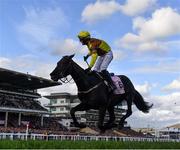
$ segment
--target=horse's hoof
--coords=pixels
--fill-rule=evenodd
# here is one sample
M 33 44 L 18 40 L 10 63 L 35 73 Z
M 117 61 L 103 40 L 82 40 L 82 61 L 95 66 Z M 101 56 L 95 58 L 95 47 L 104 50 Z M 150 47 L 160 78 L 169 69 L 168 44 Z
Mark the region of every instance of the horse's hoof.
M 102 129 L 100 130 L 100 134 L 104 134 L 106 130 Z
M 82 123 L 80 123 L 79 126 L 79 128 L 86 128 L 86 124 Z
M 109 129 L 117 127 L 117 124 L 113 123 L 109 123 L 111 124 L 108 123 L 106 124 L 105 125 L 105 129 Z

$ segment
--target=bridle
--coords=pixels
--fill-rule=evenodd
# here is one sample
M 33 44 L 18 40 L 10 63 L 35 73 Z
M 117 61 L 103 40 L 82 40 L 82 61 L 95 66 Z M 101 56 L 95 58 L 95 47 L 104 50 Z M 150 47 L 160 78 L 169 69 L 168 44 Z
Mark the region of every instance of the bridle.
M 70 65 L 72 65 L 72 62 L 70 61 L 65 69 L 63 69 L 63 71 L 59 74 L 63 77 L 59 79 L 61 80 L 60 81 L 66 84 L 66 83 L 70 83 L 71 79 L 72 81 L 72 76 L 68 81 L 68 77 L 66 76 L 65 78 L 64 75 L 69 68 Z M 74 82 L 71 82 L 72 85 Z
M 71 77 L 68 81 L 68 78 L 66 77 L 64 77 L 64 75 L 69 68 L 70 67 L 75 67 L 73 63 L 72 64 L 72 60 L 70 60 L 70 62 L 68 64 L 64 70 L 63 68 L 63 70 L 60 74 L 62 78 L 60 78 L 60 82 L 61 81 L 64 83 L 69 83 L 73 84 L 75 82 L 69 82 L 74 78 Z M 83 77 L 79 77 L 79 78 L 73 80 L 76 81 L 77 81 L 81 79 Z
M 60 81 L 66 84 L 66 83 L 70 83 L 73 84 L 75 82 L 69 82 L 72 80 L 72 76 L 68 81 L 68 78 L 66 77 L 64 77 L 60 79 Z

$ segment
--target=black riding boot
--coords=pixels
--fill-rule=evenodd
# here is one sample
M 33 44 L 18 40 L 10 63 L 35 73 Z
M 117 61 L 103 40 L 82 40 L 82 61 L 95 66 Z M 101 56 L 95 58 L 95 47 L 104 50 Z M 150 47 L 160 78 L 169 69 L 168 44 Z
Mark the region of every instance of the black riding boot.
M 107 70 L 103 70 L 101 71 L 103 76 L 103 77 L 108 83 L 111 91 L 115 90 L 116 88 L 116 87 L 113 82 L 109 73 Z

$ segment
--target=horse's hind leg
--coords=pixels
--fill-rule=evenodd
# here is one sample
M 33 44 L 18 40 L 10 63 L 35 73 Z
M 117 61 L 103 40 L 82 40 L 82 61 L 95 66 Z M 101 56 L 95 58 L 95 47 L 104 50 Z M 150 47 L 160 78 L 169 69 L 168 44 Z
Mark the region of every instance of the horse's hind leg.
M 132 101 L 134 96 L 132 95 L 134 94 L 130 95 L 132 94 L 126 96 L 127 106 L 127 110 L 126 114 L 122 117 L 119 123 L 118 129 L 119 128 L 120 129 L 124 127 L 124 125 L 125 119 L 129 117 L 132 113 Z
M 112 106 L 107 108 L 109 115 L 109 119 L 107 123 L 105 125 L 105 129 L 110 129 L 117 126 L 114 121 L 115 121 L 114 107 L 115 106 Z
M 73 120 L 74 126 L 75 124 L 75 127 L 85 128 L 87 126 L 85 124 L 81 123 L 78 122 L 75 116 L 75 112 L 78 111 L 85 111 L 90 109 L 85 105 L 82 103 L 80 103 L 80 104 L 72 108 L 70 111 L 71 116 Z

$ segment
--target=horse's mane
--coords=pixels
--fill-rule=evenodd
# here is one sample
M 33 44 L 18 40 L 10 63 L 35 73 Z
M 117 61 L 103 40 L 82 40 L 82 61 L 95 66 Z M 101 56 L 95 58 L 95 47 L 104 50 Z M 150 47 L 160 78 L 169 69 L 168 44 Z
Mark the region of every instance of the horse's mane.
M 92 73 L 87 74 L 84 69 L 73 60 L 72 61 L 74 66 L 77 71 L 78 69 L 78 75 L 79 73 L 81 77 L 85 79 L 87 80 L 85 81 L 88 81 L 90 85 L 93 85 L 98 83 L 102 81 L 99 77 L 97 77 L 96 73 L 92 72 Z
M 80 74 L 81 77 L 85 79 L 88 79 L 88 76 L 86 72 L 85 73 L 85 69 L 84 69 L 78 64 L 73 60 L 71 58 L 72 63 L 73 61 L 73 66 L 74 66 L 77 71 L 78 69 L 77 73 Z

